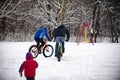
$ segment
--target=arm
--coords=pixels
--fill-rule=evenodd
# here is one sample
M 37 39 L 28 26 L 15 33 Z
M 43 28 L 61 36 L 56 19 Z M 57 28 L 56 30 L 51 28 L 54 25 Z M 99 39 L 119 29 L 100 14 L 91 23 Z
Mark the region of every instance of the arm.
M 48 40 L 50 41 L 50 38 L 48 33 L 46 31 L 45 34 Z
M 21 65 L 19 69 L 19 73 L 22 78 L 22 73 L 25 67 L 25 60 Z
M 35 60 L 35 68 L 38 68 L 38 64 Z

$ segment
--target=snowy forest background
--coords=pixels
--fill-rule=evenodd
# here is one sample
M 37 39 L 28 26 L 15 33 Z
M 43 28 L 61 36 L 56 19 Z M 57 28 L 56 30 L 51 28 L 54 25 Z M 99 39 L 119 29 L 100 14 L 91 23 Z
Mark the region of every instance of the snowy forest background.
M 91 31 L 93 34 L 93 39 L 95 42 L 99 42 L 96 40 L 103 40 L 104 38 L 108 38 L 110 43 L 116 43 L 120 42 L 119 38 L 120 36 L 120 1 L 118 0 L 0 0 L 0 41 L 33 41 L 33 36 L 38 28 L 38 27 L 47 26 L 49 30 L 49 33 L 52 39 L 53 35 L 53 33 L 54 29 L 60 25 L 62 23 L 64 23 L 67 28 L 69 29 L 71 38 L 70 39 L 71 42 L 75 42 L 79 33 L 81 28 L 81 24 L 84 22 L 88 22 L 90 25 Z

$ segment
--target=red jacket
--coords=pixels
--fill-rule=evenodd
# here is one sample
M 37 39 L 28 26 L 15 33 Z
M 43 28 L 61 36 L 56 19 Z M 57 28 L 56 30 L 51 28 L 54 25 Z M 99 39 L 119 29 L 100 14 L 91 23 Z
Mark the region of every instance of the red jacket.
M 33 57 L 31 53 L 27 53 L 26 56 L 26 61 L 24 61 L 19 70 L 19 72 L 23 72 L 24 69 L 24 73 L 25 77 L 35 77 L 36 73 L 36 68 L 38 67 L 38 63 L 34 60 L 33 61 Z

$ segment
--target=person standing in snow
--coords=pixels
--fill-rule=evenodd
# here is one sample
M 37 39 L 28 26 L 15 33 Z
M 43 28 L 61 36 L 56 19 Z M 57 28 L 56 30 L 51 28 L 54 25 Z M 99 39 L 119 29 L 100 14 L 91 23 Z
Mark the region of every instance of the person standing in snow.
M 57 54 L 58 47 L 60 40 L 62 43 L 62 51 L 64 54 L 65 50 L 65 45 L 64 47 L 65 41 L 65 35 L 66 33 L 67 37 L 66 41 L 69 41 L 70 34 L 68 30 L 65 26 L 64 24 L 61 24 L 55 31 L 54 35 L 56 43 L 55 48 L 55 57 L 57 57 L 58 53 Z
M 35 34 L 34 36 L 34 40 L 35 40 L 37 44 L 38 50 L 38 52 L 43 45 L 44 47 L 45 42 L 44 39 L 47 38 L 49 42 L 50 40 L 51 42 L 51 40 L 48 33 L 48 29 L 45 27 L 41 28 L 39 28 Z M 41 42 L 41 46 L 40 44 Z
M 26 55 L 26 61 L 24 61 L 21 65 L 19 69 L 19 73 L 22 78 L 22 73 L 24 70 L 24 75 L 26 78 L 26 80 L 35 80 L 36 70 L 37 67 L 38 69 L 38 63 L 33 59 L 33 55 L 32 54 L 28 52 Z

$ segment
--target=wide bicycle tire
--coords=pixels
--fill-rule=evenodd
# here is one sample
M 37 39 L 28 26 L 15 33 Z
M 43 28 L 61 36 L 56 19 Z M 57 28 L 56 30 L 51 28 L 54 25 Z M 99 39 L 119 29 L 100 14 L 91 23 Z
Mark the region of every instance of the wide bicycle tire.
M 29 49 L 29 51 L 33 56 L 33 58 L 36 58 L 38 55 L 38 50 L 36 45 L 32 45 Z
M 47 57 L 45 58 L 50 57 L 53 55 L 54 50 L 52 45 L 48 44 L 46 45 L 45 45 L 43 49 L 43 53 L 44 57 Z M 47 51 L 47 49 L 48 49 L 48 50 Z

